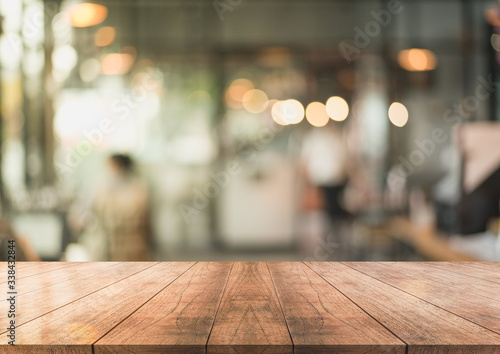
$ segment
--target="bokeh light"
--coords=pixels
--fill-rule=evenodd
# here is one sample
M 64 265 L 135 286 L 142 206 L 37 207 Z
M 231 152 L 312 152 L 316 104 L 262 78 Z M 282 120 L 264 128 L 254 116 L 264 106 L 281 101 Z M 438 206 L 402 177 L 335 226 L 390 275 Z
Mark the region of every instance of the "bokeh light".
M 407 108 L 401 103 L 397 102 L 393 102 L 390 106 L 388 112 L 389 118 L 392 124 L 393 124 L 398 127 L 402 127 L 407 123 L 409 118 L 409 114 Z
M 21 39 L 18 35 L 10 33 L 10 37 L 6 36 L 0 36 L 0 62 L 4 68 L 16 68 L 18 65 L 22 57 L 22 51 L 12 50 L 12 45 L 13 41 L 18 42 L 16 43 L 21 43 Z
M 285 126 L 289 124 L 281 115 L 280 109 L 283 102 L 284 101 L 277 101 L 273 103 L 271 109 L 271 115 L 273 119 L 276 123 L 280 125 Z
M 112 53 L 103 57 L 102 62 L 102 74 L 107 75 L 122 75 L 128 72 L 133 64 L 134 59 L 131 54 L 121 53 Z
M 289 99 L 281 103 L 280 109 L 280 113 L 283 120 L 290 124 L 296 124 L 302 121 L 304 117 L 304 113 L 305 113 L 303 105 L 298 101 L 294 99 Z
M 106 19 L 107 15 L 107 9 L 105 6 L 91 3 L 81 3 L 75 5 L 68 9 L 71 25 L 74 27 L 88 27 L 100 24 Z
M 326 125 L 330 119 L 326 111 L 326 107 L 323 103 L 319 102 L 312 102 L 307 106 L 306 111 L 306 118 L 310 124 L 316 127 L 322 127 Z
M 226 101 L 227 105 L 233 108 L 243 108 L 242 103 L 244 95 L 250 90 L 254 89 L 254 85 L 250 80 L 241 78 L 242 79 L 237 79 L 233 81 L 229 87 L 226 92 Z
M 344 121 L 347 117 L 349 113 L 349 107 L 347 102 L 341 97 L 337 96 L 333 96 L 328 99 L 326 103 L 326 112 L 330 118 L 336 121 Z
M 408 71 L 425 71 L 434 70 L 437 65 L 437 61 L 435 56 L 433 52 L 429 50 L 425 49 L 420 49 L 412 48 L 414 49 L 404 50 L 400 51 L 398 55 L 398 62 L 402 68 Z
M 55 48 L 52 54 L 52 60 L 54 68 L 58 70 L 65 71 L 71 71 L 77 63 L 78 59 L 78 55 L 75 49 L 70 45 L 64 45 Z
M 101 71 L 101 64 L 98 59 L 92 58 L 90 58 L 83 61 L 80 66 L 79 71 L 80 78 L 85 82 L 90 82 L 96 79 L 99 75 Z
M 242 102 L 243 107 L 250 113 L 260 113 L 264 111 L 267 107 L 269 102 L 268 96 L 262 91 L 257 89 L 253 89 L 246 92 L 243 97 Z
M 116 32 L 114 28 L 115 27 L 106 26 L 102 27 L 96 32 L 95 37 L 95 45 L 101 47 L 107 46 L 111 44 L 114 40 L 116 36 Z

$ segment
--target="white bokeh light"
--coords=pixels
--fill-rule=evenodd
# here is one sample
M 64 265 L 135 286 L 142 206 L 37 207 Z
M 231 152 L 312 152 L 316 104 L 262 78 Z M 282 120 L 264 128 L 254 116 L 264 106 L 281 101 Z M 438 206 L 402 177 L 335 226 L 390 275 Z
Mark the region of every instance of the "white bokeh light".
M 305 113 L 303 105 L 298 101 L 294 99 L 289 99 L 281 103 L 280 112 L 281 116 L 287 123 L 292 124 L 296 124 L 302 121 Z
M 389 108 L 388 113 L 389 118 L 392 124 L 398 127 L 402 127 L 407 123 L 409 118 L 409 114 L 407 108 L 402 104 L 398 102 L 393 102 Z
M 337 96 L 333 96 L 328 99 L 326 105 L 326 111 L 330 118 L 336 121 L 342 121 L 346 119 L 349 113 L 349 107 L 346 101 L 341 97 Z

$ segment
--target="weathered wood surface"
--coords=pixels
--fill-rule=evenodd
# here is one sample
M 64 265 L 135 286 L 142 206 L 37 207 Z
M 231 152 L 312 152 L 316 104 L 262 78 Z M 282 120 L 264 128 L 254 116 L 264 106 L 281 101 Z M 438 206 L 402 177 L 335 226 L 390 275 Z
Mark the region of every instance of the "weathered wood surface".
M 7 345 L 8 310 L 6 274 L 0 281 L 0 287 L 5 295 L 0 302 L 0 353 L 273 353 L 500 353 L 500 266 L 496 263 L 474 262 L 443 263 L 429 262 L 347 262 L 343 263 L 309 262 L 201 262 L 61 263 L 19 263 L 17 278 L 16 319 L 16 347 Z M 5 261 L 0 268 L 7 269 Z

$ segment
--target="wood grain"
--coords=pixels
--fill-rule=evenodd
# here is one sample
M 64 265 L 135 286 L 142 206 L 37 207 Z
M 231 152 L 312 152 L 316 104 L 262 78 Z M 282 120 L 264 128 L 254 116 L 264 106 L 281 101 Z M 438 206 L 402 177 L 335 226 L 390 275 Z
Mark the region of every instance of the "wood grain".
M 287 324 L 293 339 L 295 353 L 326 353 L 330 352 L 347 353 L 383 352 L 388 353 L 405 353 L 405 344 L 363 311 L 356 305 L 302 263 L 288 262 L 286 263 L 269 263 L 268 265 L 277 290 L 278 296 L 283 308 Z
M 495 300 L 500 301 L 500 291 L 497 283 L 481 279 L 458 273 L 456 273 L 429 266 L 428 264 L 419 262 L 382 262 L 379 264 L 389 265 L 398 269 L 410 272 L 423 279 L 429 279 L 444 284 L 471 292 L 471 293 L 490 298 Z
M 64 345 L 53 345 L 49 346 L 43 345 L 28 345 L 24 344 L 22 345 L 8 346 L 0 344 L 0 354 L 93 354 L 91 346 L 82 347 L 84 346 Z
M 97 274 L 106 270 L 105 269 L 119 263 L 107 262 L 95 262 L 90 263 L 80 263 L 74 266 L 55 270 L 46 273 L 41 276 L 33 276 L 26 279 L 24 278 L 16 281 L 16 288 L 18 295 L 24 294 L 33 291 L 67 281 L 73 279 L 77 282 L 76 278 L 87 276 L 91 273 L 99 271 Z
M 20 325 L 45 314 L 78 299 L 134 274 L 154 265 L 156 263 L 118 263 L 108 268 L 104 271 L 98 270 L 87 273 L 85 276 L 70 280 L 24 294 L 17 296 L 17 306 L 18 310 L 16 316 L 17 325 Z M 4 300 L 0 302 L 0 313 L 6 313 L 9 305 L 7 301 Z M 3 315 L 0 319 L 0 328 L 6 328 L 8 321 Z
M 36 262 L 21 264 L 25 272 L 18 280 L 16 347 L 6 346 L 7 316 L 0 315 L 0 353 L 104 353 L 108 354 L 129 353 L 253 353 L 269 354 L 282 353 L 460 353 L 500 353 L 500 286 L 496 277 L 500 274 L 497 263 L 374 262 L 314 263 L 291 262 L 265 263 L 248 262 L 238 263 L 154 263 L 51 263 Z M 0 297 L 0 314 L 8 313 L 8 302 Z
M 500 334 L 500 302 L 485 297 L 477 296 L 463 289 L 451 287 L 441 283 L 424 278 L 419 277 L 409 272 L 401 270 L 379 263 L 357 262 L 350 262 L 345 264 L 363 273 L 403 291 L 437 306 Z M 496 289 L 500 294 L 500 284 L 491 283 Z
M 435 268 L 443 269 L 455 273 L 462 274 L 481 279 L 486 280 L 493 282 L 500 283 L 500 272 L 494 270 L 476 267 L 467 266 L 461 262 L 427 262 L 425 263 Z
M 109 285 L 98 291 L 81 298 L 18 327 L 18 337 L 16 343 L 16 353 L 37 353 L 49 346 L 54 347 L 56 351 L 61 350 L 68 344 L 75 353 L 87 353 L 92 350 L 92 344 L 112 329 L 193 265 L 193 263 L 175 263 L 147 264 L 149 267 Z M 0 350 L 12 349 L 3 344 Z M 139 266 L 144 263 L 128 263 L 129 266 L 135 265 Z
M 124 347 L 134 353 L 156 353 L 160 352 L 177 353 L 205 353 L 205 348 L 232 264 L 228 263 L 198 263 L 188 271 L 150 300 L 136 312 L 107 334 L 95 344 L 95 353 L 124 353 Z
M 500 262 L 461 262 L 459 263 L 465 265 L 469 266 L 483 268 L 492 270 L 500 272 Z
M 39 261 L 29 262 L 31 261 L 17 261 L 16 264 L 16 268 L 19 268 L 17 269 L 33 266 L 37 266 L 44 263 L 48 263 L 47 262 Z M 2 269 L 6 269 L 7 267 L 8 262 L 7 262 L 3 261 L 5 262 L 0 262 L 0 268 Z
M 293 353 L 292 343 L 266 263 L 246 262 L 236 262 L 233 267 L 208 343 L 207 353 Z
M 77 266 L 80 262 L 40 262 L 40 264 L 34 267 L 24 266 L 16 269 L 16 279 L 22 279 L 41 275 L 41 274 L 49 272 L 60 269 Z M 0 285 L 7 282 L 6 278 L 2 278 L 0 281 Z M 4 267 L 7 269 L 7 266 Z
M 368 276 L 343 264 L 335 263 L 320 263 L 308 262 L 307 265 L 313 269 L 337 289 L 375 318 L 408 345 L 408 353 L 457 353 L 461 354 L 476 353 L 478 348 L 487 353 L 497 353 L 500 349 L 500 335 L 409 294 Z

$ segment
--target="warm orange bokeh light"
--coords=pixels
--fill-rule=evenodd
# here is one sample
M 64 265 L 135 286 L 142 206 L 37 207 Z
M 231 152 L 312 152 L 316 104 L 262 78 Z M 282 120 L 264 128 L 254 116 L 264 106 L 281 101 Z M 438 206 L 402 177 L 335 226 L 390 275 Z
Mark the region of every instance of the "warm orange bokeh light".
M 134 58 L 130 54 L 120 53 L 113 53 L 105 56 L 102 60 L 102 74 L 107 75 L 122 75 L 128 72 L 133 64 Z
M 106 19 L 107 15 L 107 9 L 105 6 L 91 3 L 83 3 L 72 6 L 69 10 L 71 25 L 74 27 L 87 27 L 96 25 L 102 23 Z
M 263 112 L 267 107 L 269 103 L 269 99 L 267 95 L 262 91 L 257 89 L 253 89 L 246 92 L 243 97 L 242 102 L 243 107 L 249 112 L 257 114 Z
M 437 64 L 435 55 L 432 51 L 425 49 L 415 49 L 404 50 L 400 51 L 398 55 L 398 62 L 402 68 L 408 71 L 425 71 L 434 70 Z
M 422 51 L 413 49 L 412 51 L 411 49 L 408 58 L 410 65 L 417 70 L 424 70 L 427 68 L 428 64 L 428 60 L 426 54 Z
M 321 127 L 325 126 L 328 122 L 330 118 L 327 113 L 326 108 L 324 104 L 320 102 L 312 102 L 307 106 L 306 111 L 306 118 L 308 122 L 312 125 L 316 127 Z
M 102 47 L 106 46 L 110 44 L 114 41 L 116 34 L 116 30 L 112 27 L 107 26 L 101 28 L 96 32 L 95 37 L 95 45 L 101 47 Z
M 226 92 L 226 101 L 227 105 L 233 108 L 241 108 L 243 107 L 242 103 L 244 95 L 250 90 L 254 89 L 254 85 L 250 80 L 244 79 L 237 79 L 232 82 L 230 86 Z

